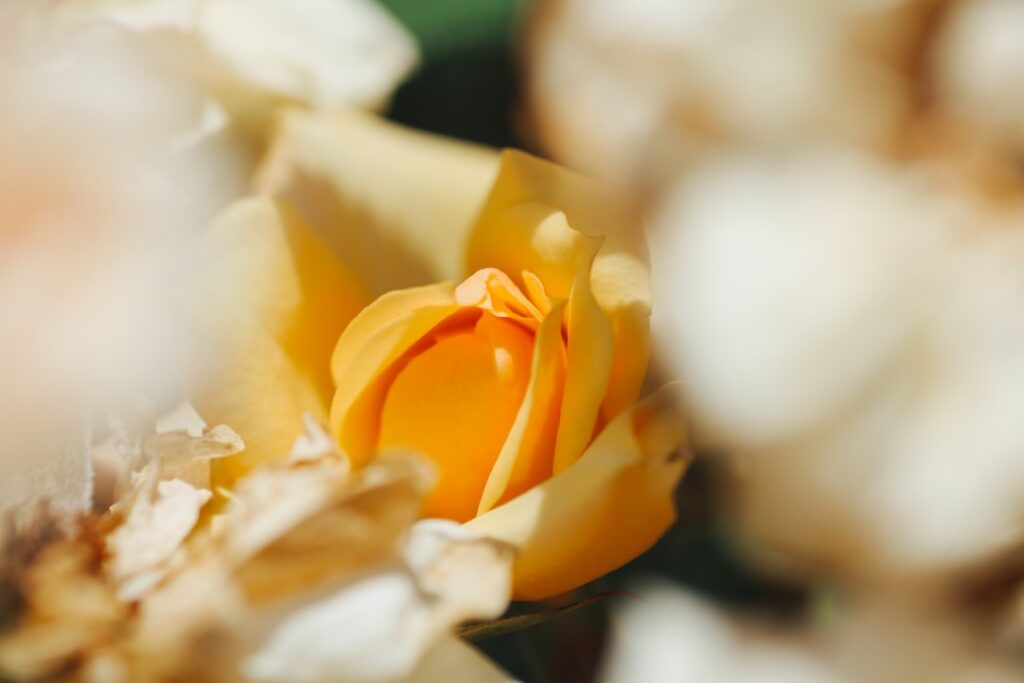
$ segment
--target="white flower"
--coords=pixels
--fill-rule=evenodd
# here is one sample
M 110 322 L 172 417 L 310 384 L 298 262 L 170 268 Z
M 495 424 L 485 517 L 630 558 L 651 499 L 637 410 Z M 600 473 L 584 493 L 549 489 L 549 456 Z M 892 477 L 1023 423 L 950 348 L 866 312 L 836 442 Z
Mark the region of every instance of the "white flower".
M 982 130 L 1007 140 L 1019 147 L 1024 146 L 1024 5 L 1014 0 L 965 0 L 955 4 L 941 31 L 933 57 L 936 80 L 945 105 Z
M 691 162 L 708 148 L 754 145 L 772 148 L 809 139 L 852 139 L 871 146 L 884 142 L 907 113 L 911 93 L 903 59 L 914 39 L 915 15 L 900 13 L 910 1 L 853 2 L 837 0 L 647 0 L 625 3 L 614 0 L 547 0 L 537 14 L 529 40 L 529 100 L 542 142 L 560 159 L 620 181 L 658 181 L 677 165 Z
M 846 607 L 825 627 L 783 625 L 736 618 L 680 590 L 660 584 L 640 592 L 638 599 L 613 618 L 610 651 L 600 678 L 603 683 L 673 683 L 677 681 L 699 681 L 703 683 L 901 683 L 905 681 L 926 681 L 940 683 L 1011 683 L 1022 676 L 1021 664 L 974 640 L 964 624 L 902 609 L 893 604 L 856 604 Z
M 997 213 L 960 187 L 911 167 L 898 168 L 857 154 L 798 154 L 786 161 L 737 159 L 703 167 L 662 210 L 654 274 L 662 306 L 656 324 L 663 352 L 675 365 L 706 442 L 734 451 L 736 507 L 745 528 L 772 551 L 863 578 L 932 577 L 945 575 L 997 555 L 1023 540 L 1024 436 L 1019 417 L 1024 411 L 1024 206 L 1012 205 Z
M 0 369 L 6 387 L 0 398 L 0 430 L 4 435 L 4 455 L 0 460 L 0 510 L 18 507 L 20 517 L 30 513 L 34 501 L 48 497 L 57 511 L 81 510 L 89 502 L 88 422 L 139 391 L 158 396 L 174 382 L 170 359 L 175 351 L 177 332 L 172 289 L 182 272 L 194 239 L 209 216 L 231 161 L 207 149 L 183 155 L 171 138 L 202 100 L 191 84 L 162 76 L 149 54 L 116 30 L 82 30 L 55 37 L 36 30 L 43 7 L 11 2 L 0 7 L 0 96 L 6 104 L 0 114 Z
M 315 108 L 363 107 L 377 108 L 385 104 L 397 84 L 407 76 L 417 62 L 417 49 L 413 37 L 372 0 L 68 0 L 59 6 L 54 19 L 61 25 L 108 21 L 158 41 L 164 33 L 177 37 L 172 59 L 178 67 L 191 67 L 220 105 L 249 124 L 265 125 L 275 105 L 291 102 Z

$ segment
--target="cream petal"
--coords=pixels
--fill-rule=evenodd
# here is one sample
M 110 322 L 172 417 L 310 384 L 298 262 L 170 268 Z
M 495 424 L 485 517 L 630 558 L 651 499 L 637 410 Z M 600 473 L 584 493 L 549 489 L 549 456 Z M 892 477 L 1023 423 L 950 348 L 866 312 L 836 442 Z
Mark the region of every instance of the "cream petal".
M 512 549 L 504 544 L 481 538 L 446 520 L 423 520 L 412 527 L 405 551 L 406 566 L 396 565 L 358 579 L 324 596 L 316 592 L 292 608 L 279 623 L 273 625 L 261 646 L 245 661 L 245 672 L 253 680 L 295 683 L 327 683 L 337 681 L 389 681 L 402 679 L 415 670 L 426 652 L 448 637 L 447 629 L 467 619 L 487 619 L 499 616 L 507 606 L 510 592 Z M 473 660 L 474 669 L 482 663 Z
M 260 468 L 240 482 L 222 517 L 216 534 L 218 559 L 233 569 L 235 579 L 250 603 L 272 611 L 293 601 L 306 602 L 310 591 L 325 596 L 370 567 L 386 565 L 393 558 L 403 538 L 420 513 L 422 497 L 432 484 L 434 472 L 426 461 L 406 456 L 382 458 L 355 475 L 342 463 L 330 460 L 300 467 Z
M 119 597 L 124 600 L 137 600 L 162 574 L 165 564 L 183 543 L 198 521 L 200 510 L 212 496 L 209 490 L 196 488 L 181 480 L 173 479 L 157 482 L 154 498 L 142 497 L 131 508 L 124 523 L 107 538 L 107 548 L 111 555 L 109 570 L 120 584 Z
M 418 60 L 414 38 L 378 4 L 367 0 L 207 0 L 198 7 L 195 30 L 200 42 L 241 82 L 256 90 L 320 108 L 330 108 L 348 105 L 378 107 L 385 103 L 396 85 L 407 76 Z
M 396 569 L 372 575 L 363 581 L 294 611 L 281 621 L 258 650 L 244 662 L 243 669 L 249 680 L 286 683 L 333 683 L 337 681 L 351 681 L 355 683 L 389 681 L 403 675 L 414 667 L 429 633 L 427 614 L 421 606 L 416 584 L 406 572 Z
M 141 31 L 152 30 L 168 30 L 191 31 L 194 27 L 196 14 L 203 0 L 73 0 L 68 2 L 62 2 L 55 6 L 53 18 L 58 24 L 103 20 L 110 21 L 129 30 Z

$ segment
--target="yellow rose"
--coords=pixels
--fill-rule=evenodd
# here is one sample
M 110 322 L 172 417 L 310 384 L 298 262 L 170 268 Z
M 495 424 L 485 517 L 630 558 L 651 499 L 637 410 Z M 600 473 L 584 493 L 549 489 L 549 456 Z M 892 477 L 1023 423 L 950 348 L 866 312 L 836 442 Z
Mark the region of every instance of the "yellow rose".
M 271 344 L 279 358 L 268 373 L 241 327 L 231 357 L 246 365 L 249 385 L 236 381 L 246 373 L 213 384 L 212 402 L 237 408 L 234 425 L 255 453 L 226 464 L 228 482 L 256 463 L 287 454 L 285 435 L 301 430 L 299 407 L 321 417 L 327 368 L 336 388 L 330 405 L 330 429 L 357 468 L 392 446 L 416 450 L 435 463 L 440 478 L 425 513 L 465 522 L 475 532 L 505 540 L 520 548 L 515 567 L 515 597 L 534 600 L 568 590 L 618 567 L 650 546 L 674 520 L 672 493 L 686 463 L 671 456 L 681 441 L 681 428 L 663 392 L 635 406 L 648 358 L 649 275 L 633 215 L 601 186 L 549 163 L 512 150 L 502 156 L 398 129 L 359 114 L 291 114 L 262 176 L 262 190 L 294 203 L 296 214 L 268 200 L 260 201 L 260 215 L 277 215 L 280 233 L 301 232 L 323 250 L 296 249 L 299 239 L 277 240 L 281 264 L 272 278 L 259 265 L 238 281 L 284 282 L 284 294 L 268 283 L 258 298 L 289 325 L 260 326 L 259 334 L 280 340 L 297 330 L 303 344 Z M 334 274 L 334 284 L 311 272 L 313 253 L 323 256 L 328 242 L 345 254 L 356 278 Z M 355 316 L 338 338 L 338 321 L 350 317 L 351 279 L 382 295 Z M 268 411 L 259 402 L 283 391 L 296 399 Z M 463 272 L 459 281 L 392 289 Z M 243 234 L 256 216 L 225 221 Z M 401 257 L 402 269 L 388 268 L 390 244 Z M 245 428 L 256 428 L 276 439 L 254 441 Z M 306 289 L 288 283 L 305 274 L 311 281 Z M 323 347 L 332 334 L 337 341 L 331 358 Z M 338 307 L 330 310 L 330 287 L 337 287 Z M 271 374 L 289 379 L 279 387 L 267 380 Z

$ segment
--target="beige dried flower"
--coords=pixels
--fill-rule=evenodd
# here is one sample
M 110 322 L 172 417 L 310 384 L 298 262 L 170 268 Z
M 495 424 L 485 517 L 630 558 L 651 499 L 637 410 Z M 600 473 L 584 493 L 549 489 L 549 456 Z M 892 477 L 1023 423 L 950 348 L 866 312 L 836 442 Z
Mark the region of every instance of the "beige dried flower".
M 311 422 L 295 450 L 306 454 L 294 464 L 256 470 L 210 513 L 199 514 L 214 494 L 206 488 L 177 477 L 196 463 L 235 452 L 242 444 L 230 429 L 218 427 L 193 437 L 181 431 L 151 436 L 141 445 L 128 488 L 109 514 L 88 517 L 73 534 L 38 533 L 32 552 L 4 553 L 9 563 L 4 584 L 16 599 L 0 630 L 0 675 L 18 681 L 33 681 L 56 675 L 86 681 L 236 680 L 305 682 L 398 680 L 413 673 L 428 652 L 460 621 L 499 617 L 511 593 L 512 548 L 474 535 L 443 519 L 416 522 L 433 474 L 428 464 L 410 456 L 386 457 L 355 474 L 333 446 L 324 442 L 317 456 L 309 446 L 323 432 Z M 475 657 L 463 648 L 448 646 L 445 657 Z M 24 545 L 27 535 L 11 540 Z

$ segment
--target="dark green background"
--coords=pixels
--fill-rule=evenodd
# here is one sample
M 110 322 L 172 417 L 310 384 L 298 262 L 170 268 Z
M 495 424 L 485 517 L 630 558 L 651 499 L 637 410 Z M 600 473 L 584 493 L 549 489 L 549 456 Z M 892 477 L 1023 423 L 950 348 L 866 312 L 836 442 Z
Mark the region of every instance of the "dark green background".
M 423 59 L 417 73 L 395 93 L 389 117 L 411 126 L 498 147 L 508 146 L 523 147 L 522 136 L 517 134 L 514 124 L 518 88 L 514 56 L 515 34 L 525 4 L 517 0 L 381 0 L 417 38 Z

